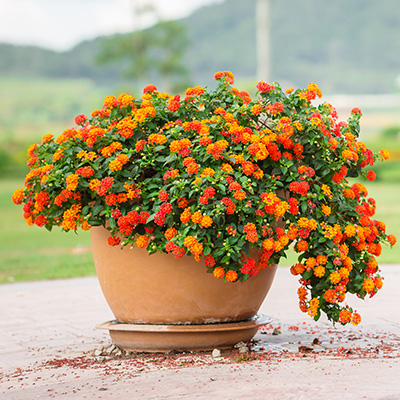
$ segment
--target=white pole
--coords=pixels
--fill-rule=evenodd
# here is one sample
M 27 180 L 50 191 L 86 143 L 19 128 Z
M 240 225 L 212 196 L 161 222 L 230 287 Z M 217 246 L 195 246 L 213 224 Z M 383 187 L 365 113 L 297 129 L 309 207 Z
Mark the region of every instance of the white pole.
M 269 24 L 270 4 L 270 0 L 257 0 L 256 5 L 256 40 L 257 74 L 257 79 L 267 82 L 271 79 L 270 64 L 270 33 Z

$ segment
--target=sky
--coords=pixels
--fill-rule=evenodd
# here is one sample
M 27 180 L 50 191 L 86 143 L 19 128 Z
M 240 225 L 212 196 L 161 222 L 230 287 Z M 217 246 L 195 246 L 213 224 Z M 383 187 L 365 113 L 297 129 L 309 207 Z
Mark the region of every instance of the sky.
M 152 2 L 160 17 L 164 19 L 170 19 L 184 17 L 197 8 L 209 4 L 224 1 L 222 0 L 0 0 L 0 42 L 24 45 L 35 45 L 59 51 L 67 50 L 84 40 L 92 39 L 98 36 L 127 32 L 139 26 L 149 26 L 154 20 L 149 13 L 145 14 L 139 20 L 134 10 L 137 6 L 142 7 L 146 3 Z

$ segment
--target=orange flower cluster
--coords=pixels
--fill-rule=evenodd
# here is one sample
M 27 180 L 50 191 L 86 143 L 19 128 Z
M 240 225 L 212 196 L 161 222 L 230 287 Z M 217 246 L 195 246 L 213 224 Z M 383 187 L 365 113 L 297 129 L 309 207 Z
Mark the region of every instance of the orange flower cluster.
M 186 89 L 185 94 L 186 94 L 185 101 L 195 101 L 194 96 L 199 96 L 203 94 L 204 94 L 204 88 L 200 87 L 201 86 L 197 86 L 195 87 Z
M 117 100 L 118 104 L 122 106 L 123 107 L 133 106 L 135 101 L 134 97 L 128 94 L 123 93 L 119 95 Z
M 130 116 L 124 118 L 120 121 L 117 124 L 118 133 L 124 138 L 127 139 L 131 138 L 133 134 L 133 130 L 136 128 L 137 124 L 135 121 L 134 122 Z
M 87 178 L 91 177 L 94 173 L 95 172 L 92 167 L 88 166 L 84 167 L 82 167 L 77 169 L 75 173 L 77 174 L 75 175 L 79 175 L 85 178 Z
M 122 143 L 118 142 L 112 142 L 111 145 L 104 147 L 101 151 L 102 156 L 106 158 L 110 157 L 112 155 L 117 151 L 119 151 L 123 149 Z
M 43 211 L 45 207 L 49 204 L 50 197 L 48 193 L 43 191 L 42 191 L 35 194 L 35 211 L 39 212 Z
M 22 188 L 15 190 L 12 196 L 12 202 L 17 205 L 21 205 L 23 203 L 24 197 L 24 192 Z
M 196 260 L 196 261 L 200 261 L 200 257 L 203 252 L 203 245 L 197 241 L 197 239 L 193 236 L 187 236 L 184 240 L 183 245 L 188 248 L 191 254 L 192 253 L 193 254 Z
M 121 170 L 125 164 L 129 161 L 129 157 L 125 154 L 119 154 L 114 160 L 110 161 L 109 165 L 109 169 L 114 172 L 117 171 Z
M 184 138 L 179 140 L 175 140 L 171 142 L 169 147 L 171 152 L 176 152 L 180 155 L 186 157 L 189 153 L 190 155 L 190 148 L 192 144 L 190 140 L 186 138 Z
M 222 153 L 225 151 L 229 144 L 226 140 L 219 140 L 214 143 L 208 145 L 206 149 L 206 150 L 208 154 L 212 154 L 215 159 L 217 160 L 221 158 L 222 158 Z
M 86 142 L 89 147 L 93 147 L 95 143 L 99 137 L 103 137 L 105 133 L 104 129 L 96 127 L 92 127 L 89 131 L 88 134 L 88 138 L 87 136 Z
M 143 248 L 147 247 L 149 243 L 149 239 L 148 237 L 144 235 L 140 235 L 136 240 L 136 244 L 139 248 Z
M 144 123 L 148 117 L 149 118 L 154 117 L 156 113 L 156 109 L 153 106 L 151 102 L 145 103 L 145 101 L 144 100 L 140 109 L 136 111 L 134 120 L 138 123 Z
M 193 175 L 197 174 L 200 168 L 199 164 L 195 161 L 195 159 L 191 157 L 186 157 L 188 158 L 185 158 L 182 164 L 186 167 L 186 170 L 187 174 L 192 175 Z
M 167 140 L 166 136 L 162 134 L 150 134 L 147 141 L 149 145 L 159 145 L 164 144 Z
M 78 131 L 77 130 L 72 128 L 73 129 L 68 129 L 64 131 L 63 132 L 62 134 L 57 137 L 56 142 L 56 143 L 61 144 L 66 142 L 74 138 L 78 135 Z
M 178 111 L 181 105 L 180 102 L 180 96 L 178 95 L 174 95 L 176 96 L 171 97 L 168 102 L 168 108 L 171 112 L 175 112 Z
M 252 223 L 248 223 L 244 226 L 243 230 L 246 234 L 246 240 L 247 240 L 251 243 L 253 243 L 257 241 L 259 237 L 257 233 L 256 226 Z
M 79 204 L 75 204 L 71 206 L 71 208 L 64 211 L 63 216 L 63 220 L 61 225 L 64 230 L 67 231 L 72 230 L 76 230 L 77 228 L 77 222 L 80 216 L 79 214 L 81 210 L 81 205 Z
M 75 174 L 71 174 L 66 177 L 66 181 L 67 187 L 65 188 L 69 191 L 75 191 L 76 187 L 77 188 L 79 180 L 79 175 Z
M 78 202 L 81 198 L 81 194 L 79 193 L 75 193 L 66 189 L 64 189 L 55 197 L 54 202 L 57 206 L 62 207 L 64 202 L 68 202 L 68 200 L 78 200 Z
M 276 115 L 280 113 L 284 110 L 284 105 L 280 102 L 276 102 L 272 104 L 269 104 L 267 107 L 268 112 L 272 115 Z

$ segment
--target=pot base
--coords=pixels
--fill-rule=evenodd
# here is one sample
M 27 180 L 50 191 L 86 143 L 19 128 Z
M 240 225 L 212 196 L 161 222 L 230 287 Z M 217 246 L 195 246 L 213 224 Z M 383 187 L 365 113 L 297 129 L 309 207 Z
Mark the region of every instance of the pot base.
M 96 328 L 109 330 L 110 335 L 114 344 L 123 349 L 128 351 L 149 352 L 192 351 L 231 348 L 239 342 L 247 342 L 251 340 L 261 326 L 269 324 L 272 320 L 269 316 L 261 315 L 245 321 L 225 323 L 194 325 L 135 324 L 121 323 L 114 321 L 110 321 L 97 325 Z

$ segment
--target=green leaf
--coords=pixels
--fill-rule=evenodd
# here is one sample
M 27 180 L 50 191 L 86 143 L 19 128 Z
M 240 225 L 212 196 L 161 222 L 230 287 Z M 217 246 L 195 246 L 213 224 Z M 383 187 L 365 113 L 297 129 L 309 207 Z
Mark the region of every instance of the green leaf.
M 87 205 L 83 207 L 81 213 L 83 215 L 87 215 L 90 209 L 90 207 L 91 206 Z
M 223 257 L 221 261 L 221 264 L 227 263 L 230 259 L 230 257 L 231 256 L 227 255 Z
M 45 227 L 50 233 L 52 230 L 53 225 L 51 223 L 47 223 L 45 226 Z
M 337 220 L 334 216 L 330 216 L 328 219 L 328 223 L 333 224 L 337 222 Z
M 205 256 L 211 253 L 211 248 L 207 246 L 206 248 L 205 246 L 203 253 Z
M 164 164 L 165 164 L 169 163 L 175 159 L 176 159 L 176 155 L 175 154 L 171 154 L 171 155 L 165 158 L 164 160 Z
M 155 188 L 159 189 L 160 186 L 157 184 L 151 184 L 147 187 L 148 190 L 157 189 Z M 155 192 L 158 193 L 158 192 L 159 191 Z
M 302 275 L 303 279 L 306 280 L 310 279 L 313 274 L 313 271 L 311 270 L 309 271 L 305 271 Z
M 102 225 L 102 219 L 97 218 L 93 217 L 91 217 L 88 219 L 88 223 L 92 226 L 98 226 Z
M 214 257 L 218 257 L 222 255 L 224 253 L 224 249 L 222 248 L 217 248 L 216 252 L 215 250 L 214 253 Z
M 218 184 L 217 186 L 220 190 L 222 194 L 225 194 L 226 192 L 226 186 L 222 184 Z
M 156 146 L 153 151 L 156 152 L 163 150 L 165 147 L 164 145 L 158 145 L 160 146 Z
M 276 167 L 272 170 L 271 174 L 273 175 L 280 174 L 281 170 L 280 168 Z
M 322 177 L 327 175 L 331 173 L 331 169 L 328 167 L 326 167 L 322 169 L 321 174 Z
M 320 309 L 318 309 L 317 313 L 314 317 L 314 320 L 317 321 L 320 319 L 321 313 Z
M 103 209 L 104 208 L 102 204 L 97 203 L 91 208 L 91 212 L 92 216 L 95 216 L 99 214 Z
M 155 216 L 155 214 L 154 214 L 150 215 L 151 216 L 147 219 L 147 223 L 148 223 L 154 220 Z

